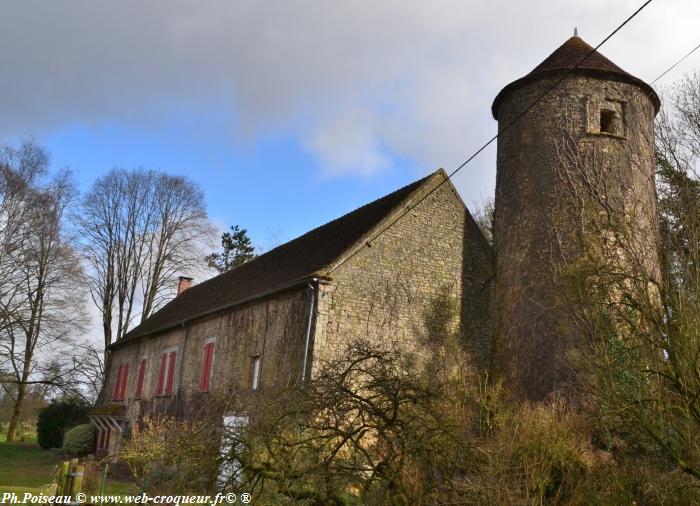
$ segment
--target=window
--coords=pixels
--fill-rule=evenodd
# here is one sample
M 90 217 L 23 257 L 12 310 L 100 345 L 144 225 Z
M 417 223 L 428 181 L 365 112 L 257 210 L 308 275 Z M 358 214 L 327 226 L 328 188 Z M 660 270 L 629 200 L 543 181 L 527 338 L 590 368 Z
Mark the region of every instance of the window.
M 214 348 L 215 345 L 214 340 L 205 341 L 202 370 L 200 381 L 200 390 L 205 391 L 209 390 L 210 383 L 213 370 Z
M 172 395 L 174 376 L 176 360 L 176 351 L 171 351 L 169 354 L 169 362 L 168 366 L 167 379 L 165 389 L 165 395 Z
M 162 354 L 161 357 L 157 382 L 156 395 L 161 396 L 171 395 L 173 389 L 175 368 L 176 364 L 176 348 L 166 349 Z
M 144 383 L 147 361 L 145 358 L 140 361 L 138 376 L 136 389 L 135 394 L 135 399 L 140 399 L 142 396 L 143 387 Z
M 612 97 L 588 96 L 583 99 L 585 109 L 586 121 L 585 125 L 587 133 L 594 136 L 609 137 L 614 137 L 620 139 L 626 139 L 626 129 L 627 101 Z
M 113 400 L 124 400 L 126 391 L 126 387 L 128 382 L 128 375 L 129 363 L 123 363 L 118 366 L 117 373 L 113 393 Z
M 121 380 L 122 372 L 122 364 L 120 364 L 117 370 L 117 374 L 116 379 L 114 385 L 113 394 L 113 398 L 114 400 L 118 400 L 119 396 Z
M 121 385 L 119 399 L 122 400 L 125 398 L 126 389 L 128 380 L 128 375 L 129 365 L 130 364 L 127 363 L 123 364 L 122 383 Z
M 257 390 L 259 386 L 260 378 L 261 364 L 261 360 L 260 355 L 252 356 L 252 375 L 251 390 Z
M 167 360 L 167 353 L 162 353 L 158 376 L 156 392 L 156 395 L 163 395 L 166 368 Z
M 600 109 L 600 133 L 607 133 L 615 135 L 619 134 L 618 133 L 617 118 L 614 110 L 606 109 Z

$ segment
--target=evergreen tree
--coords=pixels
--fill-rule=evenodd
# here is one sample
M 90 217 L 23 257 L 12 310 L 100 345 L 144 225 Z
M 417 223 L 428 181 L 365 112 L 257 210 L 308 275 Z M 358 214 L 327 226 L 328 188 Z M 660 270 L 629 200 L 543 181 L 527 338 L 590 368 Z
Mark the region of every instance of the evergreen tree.
M 221 241 L 223 252 L 219 253 L 215 252 L 206 257 L 207 262 L 209 267 L 216 269 L 220 273 L 224 273 L 256 257 L 255 250 L 249 237 L 246 229 L 242 229 L 237 225 L 232 225 L 229 232 L 224 232 L 221 237 Z

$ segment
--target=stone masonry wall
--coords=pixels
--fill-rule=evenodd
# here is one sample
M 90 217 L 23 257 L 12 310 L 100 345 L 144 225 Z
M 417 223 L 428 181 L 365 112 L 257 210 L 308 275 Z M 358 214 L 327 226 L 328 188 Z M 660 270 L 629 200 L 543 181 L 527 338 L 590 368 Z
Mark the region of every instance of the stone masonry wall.
M 343 343 L 358 338 L 389 344 L 396 342 L 424 344 L 449 332 L 459 332 L 464 340 L 474 351 L 481 366 L 487 366 L 492 332 L 491 308 L 492 254 L 489 246 L 449 181 L 436 190 L 370 244 L 331 273 L 332 282 L 321 286 L 314 347 L 314 369 L 340 349 Z M 446 178 L 442 170 L 432 178 L 424 191 L 413 199 L 414 202 Z M 387 221 L 394 221 L 397 216 L 390 216 Z
M 250 389 L 252 374 L 252 356 L 259 355 L 261 359 L 261 385 L 296 381 L 301 373 L 305 335 L 309 312 L 310 290 L 302 286 L 296 289 L 268 297 L 205 319 L 195 321 L 153 337 L 145 338 L 118 348 L 111 353 L 109 370 L 100 400 L 101 405 L 111 403 L 117 368 L 120 363 L 129 362 L 128 381 L 124 403 L 127 407 L 127 415 L 132 424 L 141 415 L 167 414 L 186 417 L 194 415 L 197 409 L 203 405 L 211 394 L 200 390 L 199 386 L 204 356 L 204 346 L 207 339 L 215 338 L 215 347 L 210 392 L 226 392 L 230 395 L 241 389 Z M 156 396 L 158 372 L 162 353 L 172 347 L 177 347 L 177 362 L 172 395 Z M 141 400 L 134 399 L 137 384 L 139 364 L 142 358 L 147 358 L 147 367 Z
M 493 327 L 492 312 L 493 265 L 491 249 L 450 183 L 445 183 L 375 241 L 330 274 L 330 279 L 318 281 L 312 330 L 313 337 L 310 363 L 313 370 L 351 339 L 366 338 L 383 343 L 400 342 L 424 344 L 449 332 L 458 332 L 473 351 L 480 366 L 488 367 Z M 262 360 L 261 386 L 295 382 L 301 377 L 305 338 L 312 290 L 303 286 L 253 302 L 117 348 L 111 353 L 110 366 L 99 404 L 113 403 L 112 395 L 118 364 L 129 362 L 129 374 L 125 403 L 128 418 L 133 424 L 142 415 L 168 414 L 180 417 L 193 417 L 211 394 L 199 390 L 205 341 L 216 338 L 211 389 L 234 397 L 238 389 L 250 389 L 252 356 L 259 354 Z M 171 347 L 177 347 L 177 364 L 172 396 L 155 396 L 161 354 Z M 139 363 L 145 357 L 148 365 L 141 399 L 134 399 Z M 442 172 L 435 175 L 416 199 L 428 192 L 447 176 Z
M 623 203 L 630 222 L 637 226 L 638 244 L 648 257 L 644 260 L 650 273 L 658 268 L 656 208 L 653 157 L 653 104 L 639 87 L 621 81 L 582 76 L 569 76 L 547 95 L 522 118 L 501 134 L 498 141 L 494 244 L 496 255 L 496 298 L 498 305 L 498 362 L 515 387 L 525 397 L 539 400 L 555 390 L 565 390 L 574 373 L 567 359 L 569 351 L 581 341 L 561 299 L 561 280 L 557 277 L 562 267 L 571 266 L 581 257 L 587 242 L 603 238 L 591 237 L 584 218 L 569 211 L 575 208 L 596 208 L 591 192 L 581 192 L 577 202 L 570 200 L 572 181 L 582 175 L 599 194 L 594 198 L 613 199 Z M 498 111 L 499 125 L 508 125 L 525 108 L 553 86 L 560 76 L 556 75 L 521 85 L 504 98 Z M 570 158 L 572 153 L 578 158 L 580 174 L 562 173 L 562 157 Z M 614 115 L 613 132 L 605 132 L 600 120 L 604 113 Z

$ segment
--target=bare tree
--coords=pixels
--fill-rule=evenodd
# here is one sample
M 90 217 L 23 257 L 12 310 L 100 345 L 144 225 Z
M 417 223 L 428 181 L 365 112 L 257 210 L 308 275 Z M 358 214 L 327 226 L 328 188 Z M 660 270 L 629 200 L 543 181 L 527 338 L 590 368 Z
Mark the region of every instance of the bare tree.
M 71 372 L 71 392 L 73 397 L 78 397 L 89 403 L 95 402 L 103 386 L 105 377 L 105 367 L 104 356 L 101 350 L 89 343 L 76 344 L 71 363 L 67 365 Z
M 493 231 L 495 207 L 495 202 L 494 198 L 489 198 L 484 200 L 479 204 L 475 203 L 474 208 L 475 210 L 473 216 L 476 223 L 482 233 L 489 244 L 493 245 Z
M 178 272 L 188 271 L 199 266 L 201 262 L 201 249 L 202 241 L 210 238 L 213 229 L 208 222 L 203 200 L 203 193 L 195 183 L 183 177 L 159 173 L 154 174 L 155 182 L 153 189 L 153 206 L 155 218 L 154 226 L 146 232 L 147 246 L 144 251 L 143 276 L 141 283 L 143 302 L 141 313 L 141 322 L 146 319 L 172 296 L 173 281 Z
M 101 314 L 105 348 L 124 336 L 138 318 L 143 322 L 171 296 L 176 274 L 197 266 L 201 258 L 200 243 L 209 237 L 211 229 L 208 223 L 201 191 L 197 185 L 185 178 L 154 171 L 115 168 L 111 172 L 97 180 L 83 199 L 80 211 L 75 220 L 82 239 L 82 251 L 88 267 L 87 278 L 92 299 Z
M 700 476 L 700 442 L 696 436 L 700 427 L 700 276 L 700 184 L 696 170 L 700 157 L 700 76 L 695 75 L 680 82 L 669 95 L 669 107 L 659 115 L 656 126 L 656 162 L 659 234 L 650 218 L 649 204 L 635 194 L 623 171 L 612 170 L 607 152 L 573 140 L 564 130 L 557 175 L 567 181 L 566 193 L 558 199 L 568 205 L 561 213 L 564 220 L 579 219 L 585 234 L 578 238 L 578 262 L 562 261 L 561 275 L 566 277 L 565 293 L 573 319 L 590 346 L 580 350 L 575 365 L 587 373 L 581 377 L 582 401 L 592 407 L 597 445 L 618 455 L 644 456 L 673 465 L 688 476 L 696 487 Z M 630 131 L 631 143 L 639 132 Z
M 0 287 L 0 368 L 3 384 L 17 385 L 15 389 L 6 389 L 6 393 L 14 397 L 14 406 L 7 437 L 8 441 L 14 441 L 28 385 L 39 384 L 60 388 L 64 387 L 67 374 L 59 359 L 84 321 L 80 288 L 75 284 L 81 275 L 80 264 L 64 228 L 64 216 L 74 193 L 74 188 L 67 173 L 63 172 L 45 182 L 49 157 L 42 148 L 29 141 L 17 149 L 5 148 L 0 169 L 1 206 L 0 217 L 3 227 L 0 231 L 2 283 Z

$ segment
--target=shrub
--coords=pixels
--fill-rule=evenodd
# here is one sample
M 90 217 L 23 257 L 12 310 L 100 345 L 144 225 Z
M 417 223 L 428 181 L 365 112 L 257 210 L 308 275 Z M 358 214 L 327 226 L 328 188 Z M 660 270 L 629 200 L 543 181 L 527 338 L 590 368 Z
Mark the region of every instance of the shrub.
M 37 423 L 37 441 L 40 446 L 45 449 L 58 448 L 62 447 L 64 435 L 67 430 L 77 425 L 83 424 L 88 422 L 87 413 L 89 406 L 81 401 L 73 399 L 54 401 L 40 411 Z
M 220 435 L 212 425 L 203 420 L 179 421 L 168 417 L 159 419 L 144 419 L 142 428 L 135 427 L 131 434 L 131 438 L 125 441 L 119 456 L 127 463 L 132 474 L 136 481 L 143 490 L 149 493 L 165 494 L 170 493 L 208 493 L 215 485 L 219 467 L 218 458 Z
M 94 427 L 90 424 L 81 424 L 72 428 L 65 433 L 63 444 L 63 448 L 64 452 L 72 456 L 83 456 L 93 452 L 95 448 L 95 432 Z

